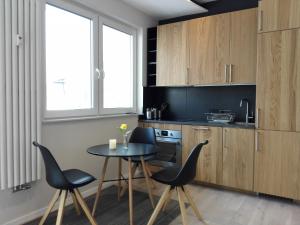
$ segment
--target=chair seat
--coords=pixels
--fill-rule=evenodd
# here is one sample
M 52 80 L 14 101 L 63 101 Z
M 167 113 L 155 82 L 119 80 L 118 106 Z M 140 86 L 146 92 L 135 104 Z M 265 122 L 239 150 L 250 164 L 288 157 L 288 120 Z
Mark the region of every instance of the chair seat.
M 175 184 L 174 182 L 179 173 L 181 169 L 181 167 L 177 166 L 171 166 L 173 167 L 168 167 L 163 169 L 152 175 L 152 179 L 153 179 L 158 182 L 161 183 L 173 186 L 177 186 L 176 182 Z
M 144 160 L 145 162 L 155 159 L 155 156 L 153 155 L 149 155 L 151 156 L 144 156 Z M 132 161 L 132 162 L 137 163 L 141 162 L 141 161 L 140 157 L 131 157 Z M 128 161 L 128 157 L 123 157 L 124 160 Z
M 71 169 L 63 171 L 64 176 L 65 176 L 68 181 L 72 186 L 72 188 L 78 188 L 86 185 L 96 180 L 93 176 L 83 171 L 76 169 Z

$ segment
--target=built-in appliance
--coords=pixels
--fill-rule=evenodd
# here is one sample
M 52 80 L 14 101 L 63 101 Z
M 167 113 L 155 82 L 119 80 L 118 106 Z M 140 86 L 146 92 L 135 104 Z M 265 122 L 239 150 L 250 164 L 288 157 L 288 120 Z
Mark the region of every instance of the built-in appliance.
M 182 155 L 182 135 L 181 131 L 175 130 L 167 130 L 155 129 L 156 140 L 159 147 L 159 150 L 156 156 L 155 160 L 151 160 L 150 164 L 153 165 L 163 167 L 176 165 L 180 166 L 181 165 Z

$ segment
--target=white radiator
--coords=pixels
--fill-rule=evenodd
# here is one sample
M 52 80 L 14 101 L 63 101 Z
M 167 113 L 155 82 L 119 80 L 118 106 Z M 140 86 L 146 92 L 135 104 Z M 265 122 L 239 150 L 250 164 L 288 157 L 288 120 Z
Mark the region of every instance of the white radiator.
M 41 96 L 39 90 L 41 86 L 41 76 L 43 72 L 42 50 L 42 24 L 44 20 L 42 16 L 43 10 L 43 0 L 0 0 L 0 185 L 1 189 L 11 188 L 23 184 L 38 180 L 41 176 L 40 154 L 32 145 L 32 141 L 41 139 L 41 112 L 40 108 Z

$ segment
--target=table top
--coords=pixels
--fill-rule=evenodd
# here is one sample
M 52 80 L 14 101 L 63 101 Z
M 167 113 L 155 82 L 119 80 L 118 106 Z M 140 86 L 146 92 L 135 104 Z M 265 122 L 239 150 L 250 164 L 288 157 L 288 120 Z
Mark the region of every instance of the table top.
M 100 145 L 93 146 L 88 148 L 87 151 L 90 154 L 99 156 L 110 157 L 131 157 L 148 156 L 156 154 L 158 150 L 158 147 L 154 145 L 148 144 L 133 143 L 129 143 L 128 145 L 128 149 L 125 148 L 123 144 L 117 144 L 117 148 L 115 149 L 109 149 L 109 145 L 108 144 Z

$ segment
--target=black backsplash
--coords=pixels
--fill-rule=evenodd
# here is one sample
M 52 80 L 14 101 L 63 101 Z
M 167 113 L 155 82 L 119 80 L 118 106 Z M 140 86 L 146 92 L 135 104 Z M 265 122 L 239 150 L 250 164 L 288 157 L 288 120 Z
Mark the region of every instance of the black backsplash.
M 163 102 L 168 103 L 168 108 L 163 114 L 162 119 L 169 120 L 205 120 L 205 117 L 204 113 L 209 112 L 215 112 L 219 110 L 231 110 L 236 113 L 237 116 L 236 121 L 244 121 L 245 117 L 246 107 L 244 106 L 240 109 L 240 100 L 246 97 L 249 101 L 249 111 L 250 115 L 255 112 L 255 99 L 256 87 L 252 85 L 250 86 L 228 86 L 206 87 L 144 87 L 144 113 L 147 107 L 160 107 Z

